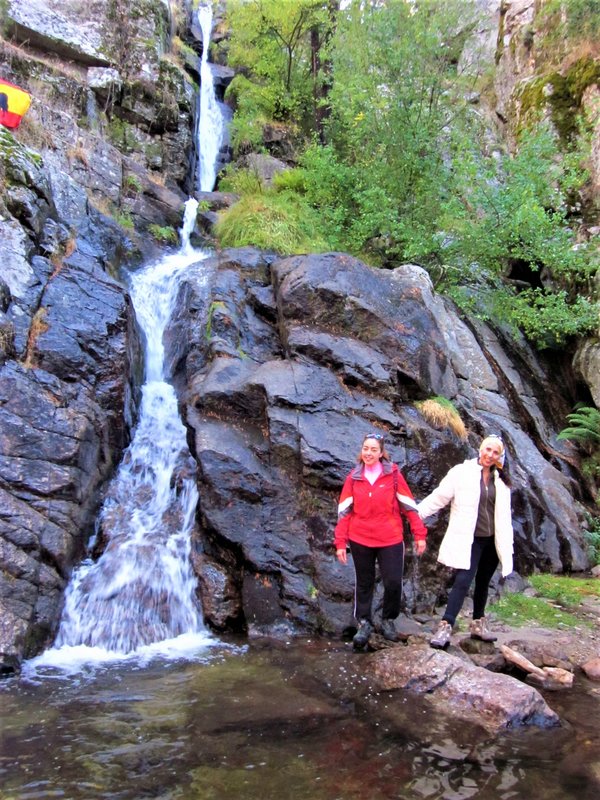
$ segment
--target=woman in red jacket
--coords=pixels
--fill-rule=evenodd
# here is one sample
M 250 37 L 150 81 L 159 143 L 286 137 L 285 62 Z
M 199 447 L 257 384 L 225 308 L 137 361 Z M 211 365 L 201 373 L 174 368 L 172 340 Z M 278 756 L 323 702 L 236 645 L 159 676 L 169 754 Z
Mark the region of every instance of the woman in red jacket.
M 335 529 L 335 543 L 337 559 L 343 564 L 347 564 L 347 546 L 349 545 L 355 569 L 355 616 L 358 622 L 358 630 L 352 641 L 356 649 L 366 645 L 373 630 L 371 607 L 375 584 L 375 566 L 378 562 L 384 590 L 381 632 L 385 638 L 394 641 L 398 639 L 394 621 L 400 610 L 404 559 L 403 516 L 407 518 L 413 535 L 415 552 L 419 556 L 425 551 L 427 531 L 416 510 L 416 504 L 403 476 L 397 466 L 391 462 L 385 448 L 384 438 L 381 434 L 369 433 L 364 438 L 357 465 L 346 478 L 338 504 L 338 522 Z

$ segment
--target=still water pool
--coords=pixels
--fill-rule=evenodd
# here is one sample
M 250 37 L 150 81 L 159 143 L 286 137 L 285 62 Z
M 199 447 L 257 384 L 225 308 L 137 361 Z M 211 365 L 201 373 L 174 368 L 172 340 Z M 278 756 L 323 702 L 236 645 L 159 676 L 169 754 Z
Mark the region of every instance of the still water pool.
M 0 797 L 4 800 L 39 800 L 43 798 L 136 800 L 141 797 L 168 800 L 269 800 L 277 798 L 300 800 L 370 800 L 427 798 L 499 800 L 597 800 L 600 796 L 600 746 L 597 741 L 600 700 L 593 687 L 546 697 L 565 722 L 560 729 L 520 731 L 490 741 L 480 732 L 441 722 L 424 702 L 396 693 L 372 694 L 361 677 L 361 657 L 343 643 L 309 640 L 278 643 L 257 641 L 243 647 L 216 645 L 190 658 L 104 664 L 67 673 L 49 667 L 0 683 Z

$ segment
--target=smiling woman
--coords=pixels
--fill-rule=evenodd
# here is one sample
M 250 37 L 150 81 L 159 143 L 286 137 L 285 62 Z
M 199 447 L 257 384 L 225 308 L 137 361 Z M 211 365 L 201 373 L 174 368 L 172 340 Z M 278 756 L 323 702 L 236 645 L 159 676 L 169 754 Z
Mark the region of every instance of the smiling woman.
M 346 478 L 338 506 L 338 521 L 335 531 L 336 558 L 343 564 L 347 564 L 347 546 L 349 546 L 354 564 L 356 576 L 354 615 L 358 621 L 358 629 L 353 640 L 354 648 L 365 648 L 373 631 L 372 604 L 375 582 L 375 570 L 378 563 L 384 588 L 381 633 L 387 639 L 394 641 L 398 639 L 394 621 L 400 610 L 404 560 L 403 517 L 408 520 L 415 542 L 415 553 L 420 556 L 425 550 L 426 529 L 416 512 L 416 505 L 406 481 L 397 466 L 391 462 L 385 448 L 384 435 L 370 431 L 364 437 L 357 465 Z
M 504 577 L 513 570 L 513 534 L 511 514 L 510 484 L 505 467 L 506 449 L 501 438 L 495 434 L 484 438 L 480 445 L 478 458 L 468 460 L 452 468 L 434 491 L 418 505 L 418 512 L 423 520 L 451 503 L 451 510 L 449 523 L 439 551 L 438 561 L 457 570 L 445 613 L 430 643 L 433 648 L 444 648 L 449 644 L 453 627 L 471 584 L 475 578 L 471 637 L 485 641 L 495 641 L 497 637 L 489 630 L 484 614 L 490 581 L 499 563 Z

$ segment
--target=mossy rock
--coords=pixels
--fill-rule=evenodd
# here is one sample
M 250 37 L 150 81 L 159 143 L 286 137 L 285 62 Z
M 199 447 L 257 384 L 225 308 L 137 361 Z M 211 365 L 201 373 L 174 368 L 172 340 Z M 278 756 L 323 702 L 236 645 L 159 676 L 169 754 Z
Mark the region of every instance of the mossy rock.
M 582 98 L 585 91 L 589 86 L 600 82 L 600 63 L 586 56 L 575 62 L 564 75 L 559 72 L 554 72 L 534 78 L 520 86 L 516 99 L 520 104 L 520 126 L 525 125 L 548 109 L 552 121 L 562 141 L 566 143 L 573 140 L 578 135 L 577 117 L 581 109 Z

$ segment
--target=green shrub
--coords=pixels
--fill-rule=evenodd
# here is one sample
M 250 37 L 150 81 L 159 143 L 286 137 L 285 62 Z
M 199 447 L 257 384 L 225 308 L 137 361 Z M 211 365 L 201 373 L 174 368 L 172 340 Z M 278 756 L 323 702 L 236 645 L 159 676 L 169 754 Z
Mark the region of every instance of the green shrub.
M 165 244 L 177 244 L 179 240 L 177 231 L 173 228 L 168 226 L 160 226 L 157 224 L 149 224 L 148 229 L 149 233 L 158 241 Z
M 593 566 L 600 565 L 600 516 L 594 516 L 588 513 L 587 518 L 589 528 L 584 533 L 584 537 L 587 547 L 587 553 Z
M 273 179 L 273 188 L 277 191 L 287 191 L 294 192 L 300 195 L 304 195 L 307 189 L 306 182 L 306 177 L 304 171 L 299 168 L 286 170 L 276 174 Z
M 261 180 L 259 176 L 254 170 L 237 168 L 229 165 L 223 172 L 219 180 L 219 191 L 236 193 L 242 196 L 260 194 L 264 188 Z
M 127 230 L 133 230 L 135 226 L 130 214 L 123 212 L 117 212 L 114 216 L 116 222 L 122 227 Z
M 265 192 L 261 194 L 243 196 L 240 201 L 221 213 L 215 228 L 215 233 L 222 247 L 238 247 L 251 245 L 268 250 L 272 250 L 282 255 L 312 252 L 321 252 L 330 249 L 322 236 L 317 214 L 298 198 L 288 193 Z

